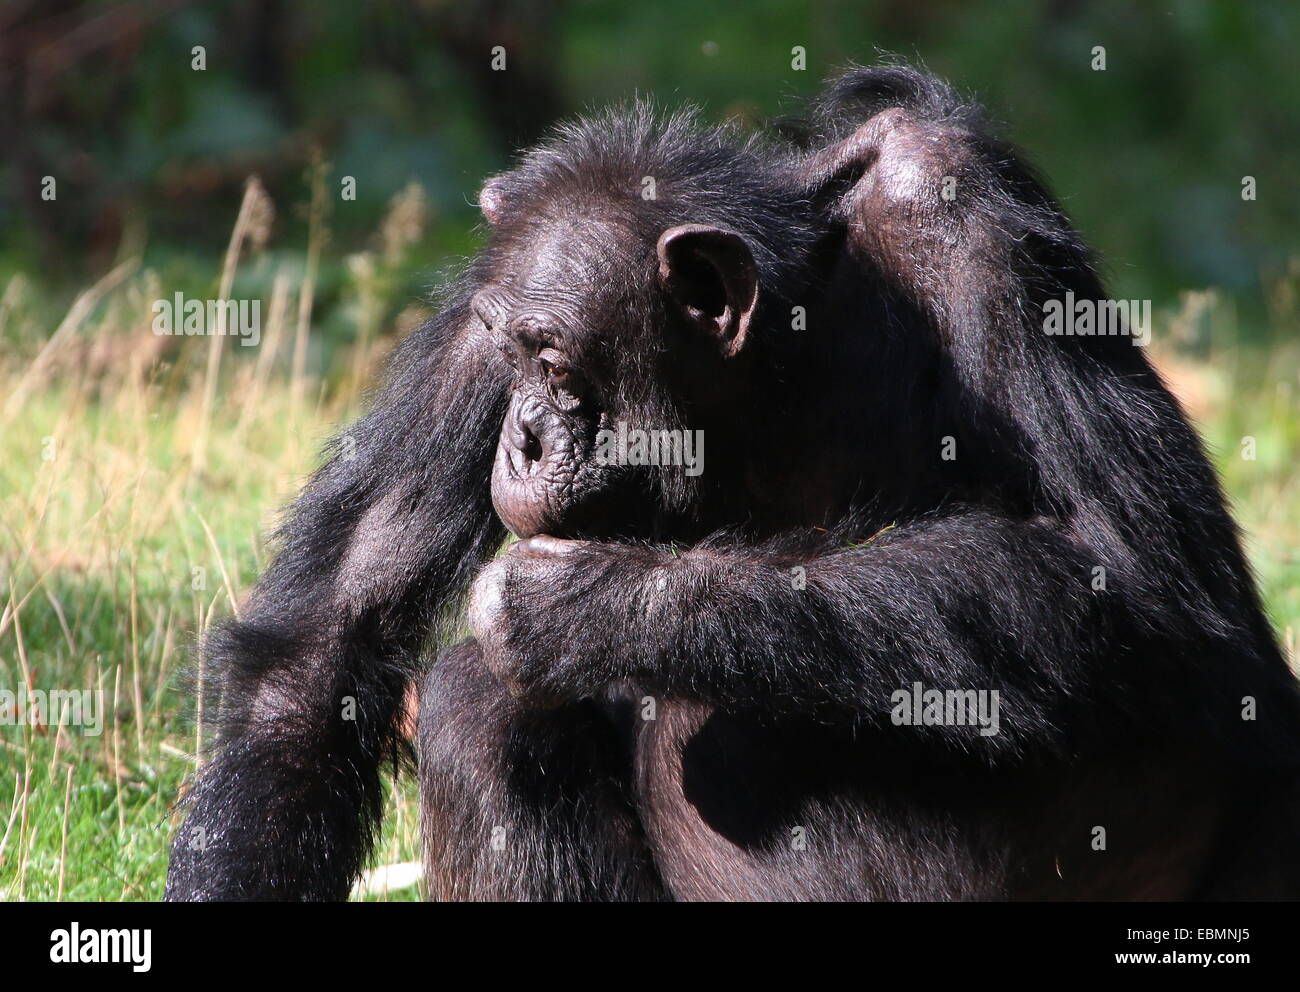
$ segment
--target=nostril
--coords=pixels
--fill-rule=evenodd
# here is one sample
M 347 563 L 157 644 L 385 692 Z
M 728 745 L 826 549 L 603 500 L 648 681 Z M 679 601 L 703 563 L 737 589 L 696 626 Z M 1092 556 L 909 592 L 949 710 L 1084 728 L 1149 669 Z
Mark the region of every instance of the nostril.
M 515 473 L 530 474 L 550 456 L 553 445 L 551 430 L 554 425 L 551 412 L 533 397 L 517 397 L 506 419 L 502 440 L 502 444 L 507 447 L 510 461 Z
M 544 452 L 543 446 L 539 438 L 525 423 L 520 426 L 523 443 L 519 444 L 519 449 L 527 460 L 533 462 L 540 461 Z

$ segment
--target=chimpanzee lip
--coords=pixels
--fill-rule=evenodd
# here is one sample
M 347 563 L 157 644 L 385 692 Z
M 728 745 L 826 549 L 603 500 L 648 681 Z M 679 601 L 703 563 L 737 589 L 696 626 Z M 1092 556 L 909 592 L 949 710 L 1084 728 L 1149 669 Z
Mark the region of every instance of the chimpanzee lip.
M 593 487 L 580 496 L 572 486 L 558 490 L 534 480 L 494 479 L 492 490 L 493 504 L 499 518 L 512 533 L 521 540 L 544 533 L 558 538 L 599 540 L 630 536 L 627 527 L 615 528 L 615 520 L 603 508 L 608 507 L 610 494 L 598 487 Z M 562 512 L 556 512 L 557 504 L 564 506 Z

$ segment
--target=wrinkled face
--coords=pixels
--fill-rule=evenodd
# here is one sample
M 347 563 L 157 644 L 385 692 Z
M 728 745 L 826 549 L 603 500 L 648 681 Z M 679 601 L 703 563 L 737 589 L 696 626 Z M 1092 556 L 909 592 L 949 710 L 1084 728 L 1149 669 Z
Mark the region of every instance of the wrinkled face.
M 492 479 L 492 499 L 500 518 L 515 535 L 585 536 L 624 530 L 628 494 L 647 489 L 634 470 L 607 457 L 606 432 L 616 432 L 628 395 L 653 396 L 668 385 L 644 378 L 660 376 L 665 349 L 675 338 L 668 328 L 647 325 L 648 315 L 659 313 L 701 339 L 722 362 L 740 350 L 758 294 L 751 254 L 738 236 L 712 227 L 679 224 L 663 232 L 655 244 L 642 243 L 626 229 L 587 214 L 534 224 L 505 238 L 496 270 L 471 303 L 492 345 L 513 370 L 512 394 L 499 439 Z M 483 203 L 490 221 L 501 205 Z M 672 426 L 661 423 L 630 425 L 648 430 Z
M 593 456 L 597 432 L 610 416 L 589 354 L 598 343 L 590 329 L 618 320 L 618 301 L 601 279 L 601 249 L 613 241 L 612 231 L 579 230 L 575 225 L 554 224 L 510 249 L 508 267 L 475 295 L 472 308 L 491 336 L 492 344 L 514 371 L 512 394 L 499 439 L 492 479 L 493 504 L 505 525 L 518 536 L 577 533 L 589 526 L 602 498 L 614 486 L 612 467 L 598 464 Z

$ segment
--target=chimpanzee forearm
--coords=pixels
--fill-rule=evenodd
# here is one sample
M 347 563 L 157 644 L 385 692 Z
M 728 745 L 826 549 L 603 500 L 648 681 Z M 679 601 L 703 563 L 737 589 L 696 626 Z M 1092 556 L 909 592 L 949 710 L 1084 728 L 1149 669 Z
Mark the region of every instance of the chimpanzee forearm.
M 1090 564 L 1046 523 L 1014 522 L 979 512 L 893 528 L 867 544 L 810 550 L 796 545 L 688 551 L 675 556 L 643 547 L 583 543 L 547 556 L 512 555 L 495 565 L 497 586 L 486 606 L 476 590 L 476 621 L 509 685 L 540 700 L 573 697 L 609 682 L 630 678 L 649 692 L 691 697 L 726 707 L 749 706 L 877 723 L 889 719 L 892 693 L 920 682 L 926 689 L 998 690 L 1003 728 L 996 737 L 973 738 L 970 728 L 931 727 L 933 734 L 983 740 L 990 750 L 1016 749 L 1030 736 L 1060 744 L 1069 706 L 1086 703 L 1088 665 L 1100 659 L 1108 624 L 1102 593 L 1092 591 Z
M 204 682 L 219 687 L 220 709 L 215 751 L 187 797 L 188 817 L 174 844 L 167 891 L 171 899 L 320 899 L 345 897 L 369 847 L 381 804 L 380 764 L 399 755 L 397 715 L 405 688 L 416 671 L 418 651 L 502 535 L 487 494 L 493 443 L 504 405 L 505 385 L 468 339 L 463 307 L 455 307 L 406 342 L 392 364 L 389 387 L 369 415 L 334 441 L 332 456 L 303 492 L 282 530 L 280 551 L 239 618 L 217 628 L 204 643 Z

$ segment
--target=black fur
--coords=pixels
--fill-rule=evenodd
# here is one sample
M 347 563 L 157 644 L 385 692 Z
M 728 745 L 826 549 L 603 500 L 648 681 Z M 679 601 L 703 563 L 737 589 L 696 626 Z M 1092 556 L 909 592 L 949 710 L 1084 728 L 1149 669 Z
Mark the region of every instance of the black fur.
M 419 753 L 431 888 L 441 898 L 1184 898 L 1300 895 L 1300 861 L 1293 848 L 1300 745 L 1300 697 L 1262 612 L 1230 515 L 1194 432 L 1129 337 L 1048 337 L 1041 304 L 1052 297 L 1105 298 L 1087 250 L 1037 178 L 949 87 L 902 65 L 849 70 L 781 138 L 750 138 L 638 106 L 568 126 L 493 184 L 493 238 L 434 321 L 405 342 L 372 413 L 349 431 L 357 456 L 335 453 L 298 500 L 277 557 L 242 616 L 211 637 L 204 658 L 224 688 L 218 749 L 194 786 L 169 873 L 169 898 L 342 898 L 368 853 L 380 806 L 379 765 L 400 753 L 399 706 L 426 640 L 454 630 L 462 595 L 504 534 L 487 495 L 499 428 L 531 389 L 564 445 L 565 492 L 548 519 L 568 542 L 524 545 L 478 574 L 471 616 L 477 639 L 445 652 L 423 680 Z M 723 358 L 654 278 L 659 233 L 689 223 L 738 234 L 750 254 L 760 300 L 740 353 Z M 698 479 L 669 468 L 597 473 L 590 466 L 590 432 L 616 421 L 705 430 L 708 468 Z M 511 323 L 524 297 L 554 317 L 555 343 L 582 375 L 581 400 L 504 362 L 494 322 Z M 894 727 L 889 696 L 917 681 L 927 688 L 999 690 L 1002 732 L 986 737 L 970 726 Z M 937 196 L 942 177 L 956 178 L 956 200 Z M 807 328 L 791 329 L 794 306 L 807 308 Z M 1242 719 L 1244 697 L 1257 701 L 1258 719 Z

